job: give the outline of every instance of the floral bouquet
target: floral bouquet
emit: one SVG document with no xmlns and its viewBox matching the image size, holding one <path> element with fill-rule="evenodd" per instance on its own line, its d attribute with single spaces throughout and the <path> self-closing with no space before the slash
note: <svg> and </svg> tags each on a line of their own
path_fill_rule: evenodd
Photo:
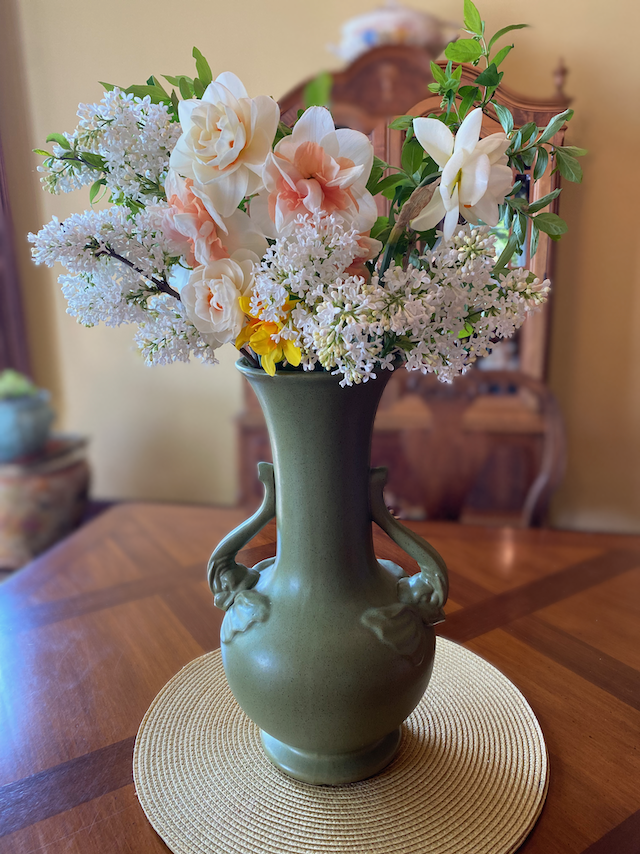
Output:
<svg viewBox="0 0 640 854">
<path fill-rule="evenodd" d="M 165 76 L 170 92 L 155 78 L 125 89 L 105 84 L 106 94 L 98 104 L 80 104 L 75 132 L 49 135 L 53 151 L 40 150 L 44 185 L 53 194 L 88 186 L 91 205 L 107 195 L 109 205 L 51 222 L 31 238 L 36 263 L 60 262 L 69 270 L 60 280 L 71 313 L 84 325 L 135 323 L 137 345 L 149 364 L 188 360 L 192 354 L 213 363 L 218 346 L 233 344 L 270 375 L 279 370 L 324 370 L 340 374 L 342 384 L 360 383 L 400 364 L 448 380 L 490 351 L 495 339 L 510 336 L 546 297 L 550 286 L 525 269 L 510 267 L 529 233 L 533 255 L 540 230 L 557 239 L 567 228 L 558 215 L 544 210 L 559 194 L 559 189 L 530 205 L 521 196 L 513 175 L 530 169 L 536 181 L 551 167 L 570 180 L 581 180 L 577 147 L 552 145 L 553 135 L 572 117 L 571 109 L 558 115 L 543 129 L 531 123 L 515 131 L 511 112 L 493 99 L 503 75 L 498 68 L 514 45 L 496 46 L 506 34 L 525 25 L 508 25 L 489 39 L 476 6 L 464 0 L 467 36 L 446 47 L 447 67 L 432 63 L 431 91 L 442 96 L 440 110 L 426 117 L 401 116 L 390 127 L 406 131 L 400 167 L 376 159 L 368 137 L 352 129 L 336 129 L 328 108 L 311 104 L 291 128 L 280 122 L 278 103 L 266 96 L 250 97 L 238 77 L 226 71 L 213 79 L 209 64 L 195 47 L 197 78 Z M 483 114 L 499 119 L 504 131 L 480 139 Z M 481 67 L 472 86 L 461 86 L 462 61 Z M 379 193 L 391 201 L 388 215 L 379 217 L 375 197 Z M 498 255 L 496 226 L 509 237 Z"/>
</svg>

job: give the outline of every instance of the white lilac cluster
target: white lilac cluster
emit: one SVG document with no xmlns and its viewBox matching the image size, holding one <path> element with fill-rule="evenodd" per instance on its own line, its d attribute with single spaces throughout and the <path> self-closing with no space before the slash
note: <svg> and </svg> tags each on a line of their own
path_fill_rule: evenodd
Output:
<svg viewBox="0 0 640 854">
<path fill-rule="evenodd" d="M 306 307 L 310 309 L 324 296 L 327 285 L 337 280 L 362 252 L 355 229 L 345 229 L 343 219 L 335 216 L 308 216 L 300 215 L 289 235 L 276 241 L 266 252 L 261 263 L 255 268 L 255 284 L 250 303 L 252 315 L 266 321 L 286 324 L 284 337 L 293 337 L 292 330 L 299 327 L 297 320 Z M 287 302 L 292 296 L 299 300 L 292 316 L 287 310 Z"/>
<path fill-rule="evenodd" d="M 121 203 L 129 200 L 138 203 L 163 199 L 163 186 L 168 168 L 170 155 L 181 133 L 180 123 L 172 122 L 167 107 L 163 104 L 153 104 L 148 96 L 139 98 L 116 89 L 107 92 L 100 102 L 93 104 L 81 104 L 78 109 L 79 124 L 73 134 L 64 134 L 68 148 L 55 142 L 52 156 L 38 169 L 44 173 L 42 180 L 45 187 L 53 193 L 68 192 L 102 178 L 114 201 Z"/>
<path fill-rule="evenodd" d="M 188 318 L 180 301 L 169 293 L 158 292 L 158 286 L 167 288 L 176 250 L 161 228 L 166 205 L 154 205 L 135 215 L 125 208 L 116 206 L 103 210 L 70 215 L 63 223 L 55 218 L 36 235 L 30 234 L 35 262 L 51 267 L 57 262 L 62 263 L 71 274 L 61 276 L 62 291 L 68 303 L 67 312 L 84 325 L 91 326 L 101 322 L 111 326 L 137 322 L 139 329 L 136 339 L 148 363 L 163 363 L 176 360 L 187 361 L 192 352 L 206 361 L 214 361 L 214 356 Z"/>
<path fill-rule="evenodd" d="M 278 321 L 284 325 L 280 336 L 293 339 L 302 351 L 302 365 L 309 370 L 319 361 L 324 368 L 343 375 L 342 384 L 349 385 L 375 378 L 377 369 L 392 369 L 401 359 L 409 370 L 437 373 L 440 379 L 449 381 L 479 357 L 487 354 L 495 338 L 509 336 L 524 321 L 527 312 L 544 301 L 550 282 L 541 283 L 524 269 L 509 271 L 498 283 L 494 277 L 495 251 L 489 228 L 464 226 L 449 240 L 443 240 L 421 260 L 421 267 L 410 266 L 405 270 L 392 264 L 382 277 L 374 274 L 370 281 L 360 275 L 349 275 L 348 267 L 357 256 L 357 234 L 342 232 L 340 221 L 328 216 L 322 222 L 307 220 L 285 239 L 277 241 L 257 272 L 251 310 L 261 319 Z M 296 306 L 288 309 L 292 298 Z"/>
</svg>

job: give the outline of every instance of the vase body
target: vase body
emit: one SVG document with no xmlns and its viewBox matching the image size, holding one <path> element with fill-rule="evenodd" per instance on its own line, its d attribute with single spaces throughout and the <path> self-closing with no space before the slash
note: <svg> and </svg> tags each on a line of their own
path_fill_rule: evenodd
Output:
<svg viewBox="0 0 640 854">
<path fill-rule="evenodd" d="M 435 642 L 433 628 L 420 617 L 419 607 L 398 601 L 399 567 L 376 559 L 373 547 L 369 458 L 373 420 L 389 371 L 382 371 L 378 380 L 342 389 L 338 378 L 324 372 L 279 372 L 273 377 L 238 363 L 259 398 L 266 420 L 272 445 L 277 529 L 277 557 L 259 564 L 240 584 L 220 584 L 226 568 L 218 555 L 218 591 L 228 607 L 222 630 L 222 654 L 229 685 L 241 707 L 261 729 L 263 746 L 273 762 L 290 775 L 312 783 L 339 784 L 370 776 L 392 760 L 399 744 L 401 724 L 415 708 L 427 686 L 432 671 Z"/>
</svg>

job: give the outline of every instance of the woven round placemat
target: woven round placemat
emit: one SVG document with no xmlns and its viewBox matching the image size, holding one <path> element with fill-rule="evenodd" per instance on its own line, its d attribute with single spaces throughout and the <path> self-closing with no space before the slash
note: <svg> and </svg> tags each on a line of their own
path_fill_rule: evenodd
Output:
<svg viewBox="0 0 640 854">
<path fill-rule="evenodd" d="M 548 783 L 548 763 L 543 735 L 532 710 L 518 689 L 497 669 L 472 652 L 439 637 L 432 680 L 419 706 L 405 723 L 400 751 L 390 766 L 374 778 L 341 787 L 315 787 L 290 779 L 276 769 L 262 752 L 258 729 L 238 706 L 227 685 L 219 650 L 206 654 L 183 668 L 157 695 L 140 726 L 134 752 L 134 777 L 138 798 L 152 826 L 175 854 L 339 854 L 510 854 L 521 844 L 542 810 Z"/>
</svg>

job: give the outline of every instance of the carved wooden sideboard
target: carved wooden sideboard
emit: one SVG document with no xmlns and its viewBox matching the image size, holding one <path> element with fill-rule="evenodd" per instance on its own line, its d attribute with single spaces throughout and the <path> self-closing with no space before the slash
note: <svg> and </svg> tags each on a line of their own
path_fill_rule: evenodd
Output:
<svg viewBox="0 0 640 854">
<path fill-rule="evenodd" d="M 388 465 L 392 472 L 387 497 L 389 505 L 402 516 L 416 518 L 448 518 L 523 526 L 542 523 L 552 490 L 557 486 L 564 470 L 564 438 L 561 413 L 545 384 L 552 302 L 526 320 L 517 336 L 509 372 L 475 369 L 451 386 L 442 387 L 434 377 L 398 371 L 385 392 L 374 429 L 372 465 Z M 439 96 L 429 93 L 431 55 L 422 49 L 394 46 L 374 49 L 334 76 L 331 109 L 337 126 L 354 128 L 370 135 L 376 155 L 390 164 L 399 164 L 404 132 L 387 128 L 397 114 L 426 115 L 439 107 Z M 239 419 L 241 450 L 241 501 L 248 506 L 258 505 L 263 489 L 256 476 L 257 461 L 271 459 L 269 440 L 260 409 L 251 388 L 245 383 L 245 411 Z M 556 94 L 545 100 L 532 99 L 499 87 L 495 99 L 513 113 L 516 129 L 531 121 L 542 127 L 570 104 L 562 90 L 565 69 L 556 73 Z M 541 233 L 537 253 L 530 259 L 528 247 L 518 262 L 532 270 L 540 279 L 553 277 L 553 241 Z M 520 178 L 531 203 L 558 186 L 559 174 L 551 175 L 553 163 L 535 186 L 526 174 Z M 280 100 L 283 121 L 292 125 L 303 106 L 304 81 Z M 485 115 L 482 136 L 502 130 L 497 120 Z M 479 72 L 471 66 L 463 66 L 462 84 L 470 84 Z M 389 202 L 379 195 L 376 199 L 381 215 L 387 213 Z M 555 144 L 563 143 L 563 128 L 552 138 Z M 420 490 L 416 473 L 420 472 L 426 488 Z M 550 209 L 557 213 L 557 199 Z"/>
</svg>

